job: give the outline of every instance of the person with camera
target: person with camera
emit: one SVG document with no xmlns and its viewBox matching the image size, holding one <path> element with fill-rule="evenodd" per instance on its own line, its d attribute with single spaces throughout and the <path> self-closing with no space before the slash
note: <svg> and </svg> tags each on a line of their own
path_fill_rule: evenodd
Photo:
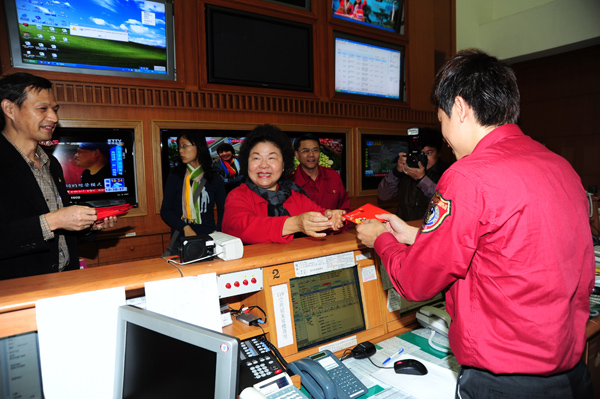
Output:
<svg viewBox="0 0 600 399">
<path fill-rule="evenodd" d="M 420 147 L 419 156 L 409 158 L 407 153 L 400 152 L 396 167 L 380 181 L 377 192 L 379 199 L 384 201 L 392 199 L 398 195 L 398 206 L 396 214 L 403 220 L 417 220 L 423 218 L 427 210 L 431 198 L 435 191 L 437 182 L 446 169 L 448 169 L 449 164 L 440 159 L 443 138 L 440 132 L 430 128 L 418 128 Z"/>
</svg>

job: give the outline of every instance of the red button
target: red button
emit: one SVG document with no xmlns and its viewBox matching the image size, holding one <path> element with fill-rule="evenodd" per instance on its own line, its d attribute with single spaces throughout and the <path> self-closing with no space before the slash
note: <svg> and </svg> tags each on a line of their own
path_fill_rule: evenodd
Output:
<svg viewBox="0 0 600 399">
<path fill-rule="evenodd" d="M 237 287 L 241 286 L 240 285 L 240 284 L 237 280 L 235 283 L 234 281 L 234 286 Z"/>
<path fill-rule="evenodd" d="M 257 282 L 256 278 L 252 278 L 251 281 L 253 284 L 256 284 Z"/>
<path fill-rule="evenodd" d="M 277 370 L 276 369 L 274 373 L 277 374 L 281 373 L 283 371 L 280 369 Z"/>
<path fill-rule="evenodd" d="M 249 284 L 248 281 L 249 280 L 244 279 L 243 282 L 243 284 L 247 286 Z"/>
<path fill-rule="evenodd" d="M 231 289 L 231 284 L 230 283 L 226 283 L 225 288 L 227 289 Z"/>
</svg>

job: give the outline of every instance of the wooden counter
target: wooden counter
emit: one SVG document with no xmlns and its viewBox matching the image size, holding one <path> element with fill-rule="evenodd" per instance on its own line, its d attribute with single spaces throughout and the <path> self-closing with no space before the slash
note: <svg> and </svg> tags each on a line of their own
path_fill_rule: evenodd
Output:
<svg viewBox="0 0 600 399">
<path fill-rule="evenodd" d="M 0 281 L 0 337 L 8 336 L 36 330 L 35 311 L 35 302 L 40 299 L 124 286 L 128 297 L 142 296 L 144 283 L 148 282 L 185 276 L 193 276 L 209 272 L 222 274 L 260 267 L 265 267 L 365 248 L 358 241 L 354 232 L 346 232 L 321 239 L 309 238 L 298 239 L 286 244 L 263 244 L 244 247 L 244 258 L 225 262 L 220 259 L 176 267 L 160 258 L 126 262 L 81 270 Z"/>
<path fill-rule="evenodd" d="M 360 281 L 367 329 L 356 335 L 358 342 L 369 340 L 376 342 L 411 329 L 416 325 L 414 314 L 400 318 L 397 312 L 389 312 L 386 307 L 387 297 L 383 289 L 379 268 L 379 259 L 372 250 L 359 243 L 354 232 L 346 232 L 321 239 L 301 238 L 286 244 L 263 244 L 244 247 L 244 255 L 241 259 L 224 262 L 220 259 L 176 267 L 159 258 L 121 263 L 82 270 L 17 279 L 0 281 L 0 338 L 36 330 L 35 302 L 40 299 L 124 286 L 128 298 L 144 295 L 144 283 L 154 281 L 214 272 L 219 275 L 256 268 L 263 268 L 263 289 L 237 300 L 247 306 L 258 305 L 266 311 L 269 321 L 274 320 L 271 287 L 278 284 L 289 284 L 289 278 L 294 277 L 294 262 L 302 260 L 354 251 L 359 272 L 366 267 L 374 267 L 378 279 L 366 282 Z M 585 359 L 594 373 L 600 374 L 600 317 L 588 322 L 586 331 L 588 338 Z M 224 332 L 245 339 L 262 333 L 260 329 L 234 321 L 233 325 L 224 328 Z M 295 344 L 284 348 L 282 352 L 287 359 L 294 360 L 316 351 L 316 347 L 299 353 Z M 262 326 L 272 342 L 277 343 L 276 325 Z M 273 269 L 285 277 L 280 280 L 273 280 Z"/>
</svg>

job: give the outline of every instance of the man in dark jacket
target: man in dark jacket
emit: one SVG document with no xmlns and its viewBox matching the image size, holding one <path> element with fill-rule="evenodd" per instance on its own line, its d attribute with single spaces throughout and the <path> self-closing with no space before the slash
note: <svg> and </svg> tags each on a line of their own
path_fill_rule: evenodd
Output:
<svg viewBox="0 0 600 399">
<path fill-rule="evenodd" d="M 51 140 L 53 132 L 58 123 L 58 105 L 53 94 L 51 81 L 26 73 L 17 73 L 0 78 L 0 103 L 2 111 L 0 123 L 0 185 L 2 192 L 0 199 L 0 240 L 2 247 L 0 254 L 0 280 L 69 270 L 78 269 L 77 238 L 93 230 L 113 227 L 116 223 L 116 216 L 97 223 L 96 209 L 82 206 L 71 206 L 65 183 L 62 169 L 57 159 L 49 155 L 40 147 L 39 142 Z"/>
</svg>

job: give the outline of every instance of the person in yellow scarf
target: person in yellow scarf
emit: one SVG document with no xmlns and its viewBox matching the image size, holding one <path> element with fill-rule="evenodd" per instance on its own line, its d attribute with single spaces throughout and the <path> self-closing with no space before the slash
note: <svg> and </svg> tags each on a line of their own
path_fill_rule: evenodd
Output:
<svg viewBox="0 0 600 399">
<path fill-rule="evenodd" d="M 181 161 L 168 176 L 163 192 L 163 200 L 160 213 L 164 222 L 172 228 L 172 242 L 179 237 L 207 234 L 221 230 L 226 192 L 223 179 L 212 167 L 212 161 L 204 135 L 198 131 L 186 130 L 180 134 L 177 140 Z M 215 205 L 217 210 L 217 217 L 215 220 Z"/>
</svg>

